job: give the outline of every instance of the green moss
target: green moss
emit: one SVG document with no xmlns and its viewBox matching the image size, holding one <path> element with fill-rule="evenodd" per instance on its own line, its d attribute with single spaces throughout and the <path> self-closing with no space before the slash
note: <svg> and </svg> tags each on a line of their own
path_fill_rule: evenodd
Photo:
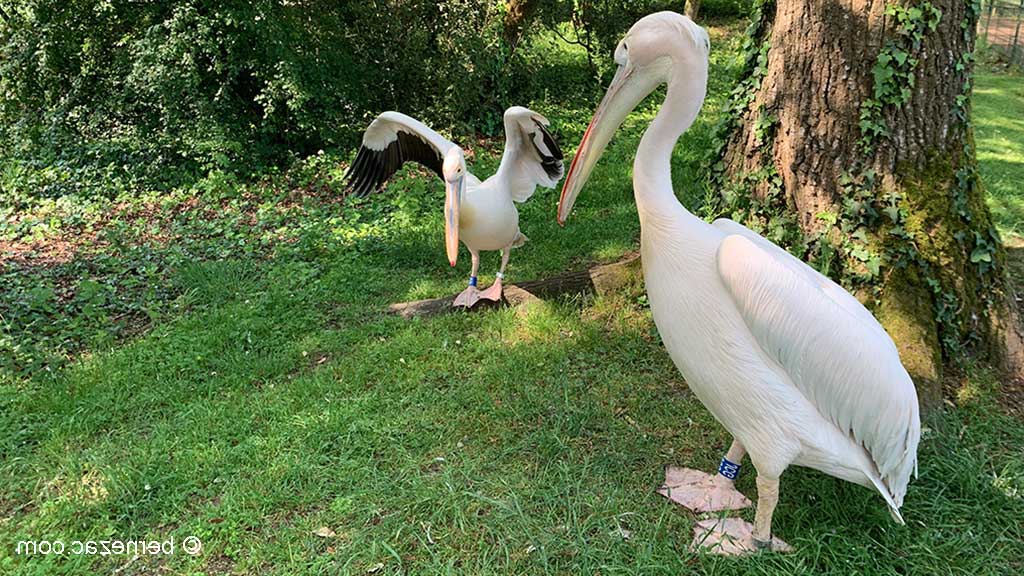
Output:
<svg viewBox="0 0 1024 576">
<path fill-rule="evenodd" d="M 920 168 L 905 165 L 899 166 L 897 172 L 903 175 L 898 185 L 903 190 L 906 238 L 890 239 L 890 249 L 896 249 L 901 242 L 908 256 L 908 264 L 920 270 L 932 292 L 933 310 L 947 358 L 958 362 L 965 347 L 975 347 L 983 353 L 995 349 L 990 345 L 999 337 L 990 326 L 975 320 L 991 316 L 999 290 L 1002 256 L 997 239 L 991 231 L 991 219 L 976 177 L 961 177 L 966 173 L 973 174 L 973 160 L 966 149 L 963 155 L 953 156 L 935 154 Z M 974 257 L 979 254 L 991 256 L 986 260 Z"/>
<path fill-rule="evenodd" d="M 895 270 L 887 279 L 878 302 L 873 311 L 876 316 L 897 345 L 902 363 L 915 382 L 922 405 L 930 407 L 937 406 L 941 401 L 941 389 L 939 385 L 942 365 L 942 349 L 931 305 L 931 296 L 917 270 L 908 267 Z"/>
</svg>

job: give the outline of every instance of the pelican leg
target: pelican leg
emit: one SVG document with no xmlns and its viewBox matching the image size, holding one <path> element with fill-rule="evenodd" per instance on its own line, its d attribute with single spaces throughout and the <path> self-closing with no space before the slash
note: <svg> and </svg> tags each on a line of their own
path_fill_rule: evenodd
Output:
<svg viewBox="0 0 1024 576">
<path fill-rule="evenodd" d="M 739 440 L 734 440 L 720 466 L 718 474 L 710 475 L 695 469 L 667 467 L 665 483 L 657 492 L 673 501 L 695 512 L 708 512 L 743 509 L 752 505 L 751 501 L 734 488 L 734 482 L 739 472 L 741 462 L 746 452 Z"/>
<path fill-rule="evenodd" d="M 764 551 L 789 552 L 793 549 L 780 539 L 771 536 L 771 522 L 773 512 L 778 500 L 779 478 L 770 478 L 759 474 L 757 479 L 758 493 L 758 504 L 753 526 L 740 518 L 715 518 L 698 521 L 694 528 L 694 538 L 691 544 L 693 550 L 702 549 L 712 553 L 726 555 L 744 555 Z"/>
<path fill-rule="evenodd" d="M 500 270 L 496 274 L 496 280 L 491 286 L 479 293 L 479 298 L 495 301 L 500 301 L 502 297 L 504 273 L 507 266 L 512 246 L 511 244 L 502 249 L 502 260 Z"/>
<path fill-rule="evenodd" d="M 772 536 L 771 528 L 773 513 L 778 501 L 779 491 L 779 478 L 769 478 L 759 474 L 757 478 L 758 498 L 754 527 L 752 535 L 752 543 L 757 550 L 789 551 L 793 550 L 788 544 Z"/>
<path fill-rule="evenodd" d="M 468 287 L 463 292 L 456 296 L 452 304 L 453 307 L 463 307 L 468 308 L 473 306 L 479 299 L 480 292 L 476 285 L 480 258 L 478 251 L 470 250 L 472 263 L 471 274 Z"/>
</svg>

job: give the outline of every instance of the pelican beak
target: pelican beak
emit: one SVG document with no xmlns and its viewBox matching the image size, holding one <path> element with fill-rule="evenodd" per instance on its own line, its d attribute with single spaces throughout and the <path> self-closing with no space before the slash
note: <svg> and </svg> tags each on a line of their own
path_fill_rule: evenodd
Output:
<svg viewBox="0 0 1024 576">
<path fill-rule="evenodd" d="M 631 82 L 635 68 L 628 64 L 619 67 L 604 97 L 596 110 L 573 159 L 561 193 L 557 218 L 560 225 L 564 225 L 572 209 L 579 192 L 585 184 L 591 172 L 617 129 L 632 110 L 652 90 L 641 82 Z"/>
<path fill-rule="evenodd" d="M 446 181 L 445 224 L 445 236 L 446 252 L 451 266 L 456 266 L 459 244 L 459 215 L 461 199 L 465 184 L 465 177 L 463 176 L 451 181 Z"/>
</svg>

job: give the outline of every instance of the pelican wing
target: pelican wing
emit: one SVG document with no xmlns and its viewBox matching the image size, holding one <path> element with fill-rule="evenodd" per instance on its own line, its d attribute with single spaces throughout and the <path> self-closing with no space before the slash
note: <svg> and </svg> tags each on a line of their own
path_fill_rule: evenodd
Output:
<svg viewBox="0 0 1024 576">
<path fill-rule="evenodd" d="M 549 122 L 546 118 L 526 108 L 517 106 L 507 109 L 504 115 L 506 142 L 501 169 L 508 177 L 513 200 L 523 202 L 529 199 L 538 185 L 550 188 L 555 187 L 564 173 L 563 155 L 555 140 L 547 129 Z"/>
<path fill-rule="evenodd" d="M 363 136 L 362 146 L 346 175 L 347 188 L 360 196 L 380 190 L 385 182 L 406 162 L 411 161 L 419 163 L 441 176 L 444 155 L 456 145 L 422 123 L 401 113 L 390 111 L 381 114 L 370 124 Z"/>
<path fill-rule="evenodd" d="M 901 362 L 895 344 L 870 313 L 854 298 L 833 282 L 763 238 L 751 238 L 742 233 L 726 236 L 717 251 L 717 270 L 743 320 L 765 354 L 784 369 L 790 380 L 823 416 L 865 449 L 896 506 L 900 506 L 911 474 L 916 468 L 916 453 L 920 435 L 920 425 L 916 390 Z"/>
<path fill-rule="evenodd" d="M 792 267 L 806 276 L 807 280 L 820 287 L 836 304 L 857 317 L 867 326 L 871 326 L 888 339 L 887 333 L 872 314 L 851 294 L 831 280 L 780 247 L 774 244 L 750 229 L 730 219 L 722 218 L 716 220 L 711 224 L 727 234 L 738 234 L 750 240 L 783 265 Z"/>
</svg>

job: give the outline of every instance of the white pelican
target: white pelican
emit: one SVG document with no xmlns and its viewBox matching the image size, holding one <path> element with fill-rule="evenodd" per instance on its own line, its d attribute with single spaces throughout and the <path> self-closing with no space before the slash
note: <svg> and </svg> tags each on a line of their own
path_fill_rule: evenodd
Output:
<svg viewBox="0 0 1024 576">
<path fill-rule="evenodd" d="M 468 288 L 455 298 L 453 305 L 471 307 L 480 299 L 501 300 L 502 284 L 511 249 L 519 247 L 529 239 L 520 232 L 518 213 L 514 203 L 528 200 L 538 185 L 553 189 L 563 174 L 562 152 L 546 127 L 550 124 L 546 118 L 524 107 L 514 106 L 504 112 L 506 142 L 501 162 L 496 173 L 482 182 L 466 170 L 463 150 L 422 123 L 401 113 L 391 111 L 380 114 L 365 131 L 361 147 L 346 176 L 349 188 L 359 196 L 377 190 L 407 161 L 418 162 L 444 178 L 446 188 L 445 217 L 446 250 L 451 267 L 456 265 L 459 239 L 469 249 L 472 259 L 472 269 Z M 502 263 L 493 285 L 483 292 L 476 287 L 480 252 L 502 250 Z"/>
<path fill-rule="evenodd" d="M 789 547 L 770 533 L 781 473 L 790 465 L 806 466 L 879 491 L 897 521 L 910 476 L 916 469 L 920 424 L 916 389 L 901 363 L 894 343 L 874 317 L 848 292 L 774 244 L 736 222 L 721 218 L 710 225 L 689 212 L 672 192 L 670 160 L 675 142 L 697 117 L 706 93 L 709 47 L 708 33 L 685 16 L 663 11 L 639 20 L 614 50 L 617 71 L 582 140 L 563 187 L 558 213 L 559 223 L 566 221 L 578 194 L 612 136 L 629 112 L 658 86 L 667 83 L 667 95 L 661 109 L 641 139 L 633 167 L 634 194 L 641 225 L 641 257 L 650 306 L 665 347 L 695 395 L 731 434 L 734 440 L 715 477 L 693 470 L 669 470 L 663 492 L 697 512 L 742 508 L 750 503 L 732 487 L 742 457 L 748 453 L 757 473 L 758 499 L 754 527 L 737 518 L 699 523 L 695 541 L 721 542 L 721 551 L 783 550 Z"/>
</svg>

